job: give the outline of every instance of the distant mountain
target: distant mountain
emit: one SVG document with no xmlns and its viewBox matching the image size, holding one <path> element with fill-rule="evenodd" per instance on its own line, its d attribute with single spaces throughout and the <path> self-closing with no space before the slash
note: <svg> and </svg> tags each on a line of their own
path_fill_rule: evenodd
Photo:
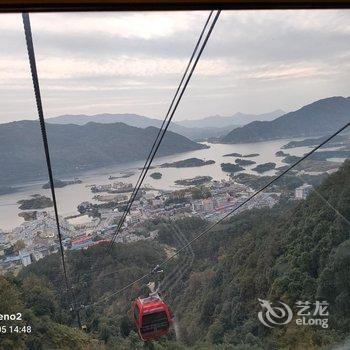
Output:
<svg viewBox="0 0 350 350">
<path fill-rule="evenodd" d="M 186 137 L 192 140 L 197 141 L 201 141 L 209 139 L 219 139 L 224 136 L 233 129 L 240 126 L 232 125 L 225 127 L 211 127 L 195 128 L 197 127 L 189 128 L 176 124 L 174 124 L 169 127 L 169 131 L 170 130 Z"/>
<path fill-rule="evenodd" d="M 171 123 L 168 130 L 172 131 L 188 138 L 195 141 L 199 141 L 209 139 L 216 138 L 220 138 L 226 135 L 230 131 L 234 128 L 239 126 L 232 125 L 224 127 L 185 127 L 179 124 Z"/>
<path fill-rule="evenodd" d="M 158 128 L 150 127 L 143 129 L 130 126 L 123 123 L 107 124 L 89 123 L 85 125 L 66 125 L 48 124 L 47 129 L 54 173 L 55 177 L 95 168 L 145 159 L 157 134 Z M 39 124 L 35 121 L 20 121 L 0 125 L 0 185 L 6 185 L 17 182 L 40 179 L 47 179 L 47 172 Z M 200 149 L 206 147 L 173 132 L 168 132 L 164 138 L 157 155 L 167 155 Z"/>
<path fill-rule="evenodd" d="M 235 143 L 254 142 L 266 140 L 271 140 L 280 138 L 316 136 L 329 134 L 350 121 L 350 97 L 332 97 L 316 101 L 303 107 L 296 111 L 288 113 L 272 121 L 255 121 L 245 126 L 235 129 L 221 139 L 223 143 Z"/>
<path fill-rule="evenodd" d="M 48 118 L 47 121 L 48 123 L 57 124 L 69 124 L 84 125 L 90 122 L 100 123 L 104 124 L 117 123 L 124 123 L 131 126 L 142 128 L 146 128 L 150 126 L 159 127 L 161 126 L 162 122 L 161 120 L 147 117 L 141 115 L 133 114 L 111 114 L 105 113 L 103 114 L 87 115 L 83 114 L 77 115 L 63 115 L 56 117 Z"/>
<path fill-rule="evenodd" d="M 47 122 L 53 124 L 67 124 L 84 125 L 91 122 L 106 124 L 113 123 L 124 123 L 131 126 L 142 128 L 146 128 L 151 126 L 161 128 L 162 120 L 151 118 L 145 116 L 134 114 L 104 114 L 88 115 L 80 114 L 82 115 L 64 115 L 47 119 Z M 229 126 L 220 127 L 220 124 L 210 127 L 198 125 L 198 127 L 188 127 L 175 123 L 171 123 L 168 130 L 174 132 L 191 139 L 192 140 L 200 140 L 210 138 L 217 138 L 225 135 L 234 128 L 234 124 L 230 123 Z"/>
<path fill-rule="evenodd" d="M 223 116 L 217 115 L 195 120 L 190 120 L 178 121 L 177 124 L 187 127 L 219 127 L 224 128 L 236 126 L 240 126 L 245 125 L 253 121 L 269 121 L 274 119 L 286 113 L 280 109 L 269 113 L 261 114 L 246 114 L 238 112 L 232 116 Z"/>
</svg>

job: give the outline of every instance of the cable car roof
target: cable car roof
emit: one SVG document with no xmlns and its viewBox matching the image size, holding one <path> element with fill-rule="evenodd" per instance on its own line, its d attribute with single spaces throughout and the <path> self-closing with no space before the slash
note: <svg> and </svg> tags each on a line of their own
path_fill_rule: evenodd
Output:
<svg viewBox="0 0 350 350">
<path fill-rule="evenodd" d="M 154 296 L 150 296 L 145 298 L 137 298 L 137 303 L 141 306 L 143 313 L 147 313 L 154 312 L 163 311 L 167 308 L 166 305 L 159 296 L 155 295 Z"/>
</svg>

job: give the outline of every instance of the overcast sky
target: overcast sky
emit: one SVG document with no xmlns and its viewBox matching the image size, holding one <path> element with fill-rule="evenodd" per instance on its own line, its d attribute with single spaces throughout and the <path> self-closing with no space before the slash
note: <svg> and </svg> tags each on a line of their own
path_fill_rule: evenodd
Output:
<svg viewBox="0 0 350 350">
<path fill-rule="evenodd" d="M 63 114 L 134 113 L 157 118 L 163 118 L 207 16 L 208 12 L 111 13 L 31 14 L 31 20 L 45 115 L 51 117 Z M 249 113 L 265 113 L 279 108 L 289 111 L 321 98 L 337 95 L 348 96 L 350 73 L 350 12 L 346 10 L 338 11 L 223 11 L 176 115 L 173 120 L 192 119 L 218 114 L 231 115 L 239 111 Z M 0 14 L 0 122 L 37 118 L 26 50 L 21 16 L 16 14 Z"/>
</svg>

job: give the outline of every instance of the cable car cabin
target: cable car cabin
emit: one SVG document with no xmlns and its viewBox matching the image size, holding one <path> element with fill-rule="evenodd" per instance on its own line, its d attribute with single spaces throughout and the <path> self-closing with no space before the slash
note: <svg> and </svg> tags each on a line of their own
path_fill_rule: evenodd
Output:
<svg viewBox="0 0 350 350">
<path fill-rule="evenodd" d="M 163 335 L 167 334 L 169 330 L 172 317 L 171 312 L 169 308 L 165 302 L 163 302 L 159 295 L 155 294 L 145 298 L 137 298 L 133 303 L 134 318 L 138 331 L 140 338 L 144 341 L 155 339 Z"/>
</svg>

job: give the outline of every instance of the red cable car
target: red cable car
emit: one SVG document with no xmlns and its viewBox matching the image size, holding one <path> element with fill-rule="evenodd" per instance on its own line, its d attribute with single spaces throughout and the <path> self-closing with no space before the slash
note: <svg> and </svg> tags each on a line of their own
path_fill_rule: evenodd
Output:
<svg viewBox="0 0 350 350">
<path fill-rule="evenodd" d="M 139 335 L 142 340 L 146 341 L 158 338 L 168 333 L 172 319 L 172 315 L 170 310 L 166 303 L 161 299 L 158 293 L 151 293 L 149 297 L 143 298 L 137 298 L 133 303 L 134 318 Z"/>
</svg>

